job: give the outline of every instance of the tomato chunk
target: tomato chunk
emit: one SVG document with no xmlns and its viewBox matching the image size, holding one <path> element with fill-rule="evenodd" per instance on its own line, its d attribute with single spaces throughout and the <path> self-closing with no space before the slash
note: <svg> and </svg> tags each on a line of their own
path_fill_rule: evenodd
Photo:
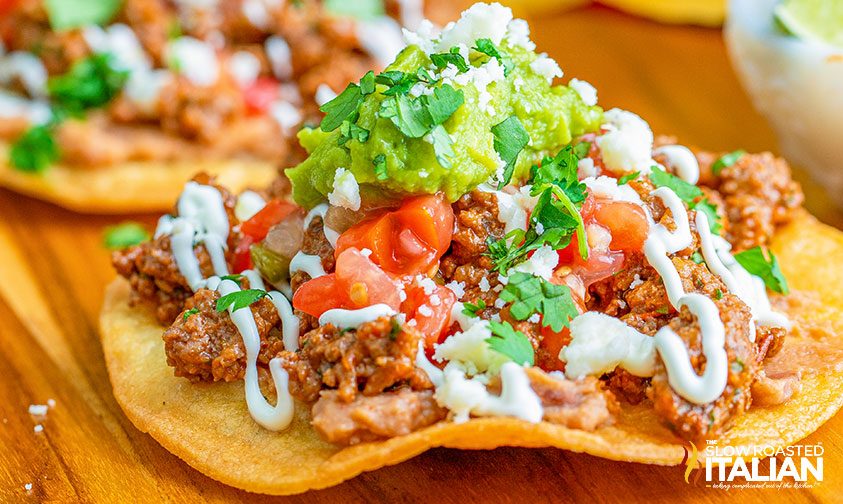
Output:
<svg viewBox="0 0 843 504">
<path fill-rule="evenodd" d="M 254 241 L 249 235 L 243 235 L 235 248 L 233 258 L 233 264 L 232 264 L 234 273 L 240 273 L 245 270 L 251 269 L 253 265 L 251 257 L 250 248 Z"/>
<path fill-rule="evenodd" d="M 610 249 L 624 251 L 641 251 L 649 233 L 649 224 L 645 213 L 641 206 L 630 202 L 612 201 L 596 201 L 593 215 L 595 220 L 609 230 L 612 236 Z"/>
<path fill-rule="evenodd" d="M 318 318 L 326 311 L 335 308 L 344 308 L 350 305 L 350 300 L 348 300 L 346 294 L 338 289 L 335 273 L 317 277 L 306 282 L 297 289 L 293 296 L 292 304 L 296 309 Z"/>
<path fill-rule="evenodd" d="M 370 258 L 386 272 L 396 275 L 412 275 L 427 272 L 437 265 L 438 261 L 449 247 L 453 230 L 454 217 L 452 208 L 441 194 L 431 196 L 422 196 L 409 199 L 396 210 L 387 211 L 355 225 L 340 235 L 335 252 L 337 257 L 348 248 L 367 249 L 372 251 Z"/>
<path fill-rule="evenodd" d="M 290 202 L 278 199 L 275 199 L 268 202 L 265 207 L 248 220 L 241 224 L 241 232 L 251 237 L 254 243 L 262 241 L 268 233 L 271 227 L 278 223 L 297 208 L 296 205 Z"/>
<path fill-rule="evenodd" d="M 270 105 L 279 97 L 279 89 L 280 83 L 274 79 L 269 77 L 260 77 L 243 89 L 243 97 L 248 112 L 253 115 L 266 113 L 269 109 Z"/>
<path fill-rule="evenodd" d="M 453 306 L 456 302 L 456 296 L 451 290 L 443 286 L 436 286 L 429 295 L 424 288 L 413 282 L 404 289 L 408 297 L 401 306 L 401 311 L 406 315 L 408 320 L 415 320 L 415 328 L 420 331 L 425 338 L 425 348 L 432 349 L 434 344 L 440 341 L 441 337 L 449 328 L 450 317 Z"/>
</svg>

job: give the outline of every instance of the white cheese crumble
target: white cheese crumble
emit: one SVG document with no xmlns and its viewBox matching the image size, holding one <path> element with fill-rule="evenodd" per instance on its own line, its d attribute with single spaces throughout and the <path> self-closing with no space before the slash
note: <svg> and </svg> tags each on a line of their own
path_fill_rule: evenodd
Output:
<svg viewBox="0 0 843 504">
<path fill-rule="evenodd" d="M 465 283 L 463 282 L 452 281 L 444 285 L 445 287 L 452 291 L 455 295 L 458 300 L 462 298 L 465 294 Z"/>
<path fill-rule="evenodd" d="M 277 9 L 281 4 L 283 0 L 244 0 L 241 7 L 242 13 L 251 24 L 257 28 L 264 29 L 270 28 L 272 23 L 272 16 L 273 10 Z"/>
<path fill-rule="evenodd" d="M 234 53 L 230 58 L 228 62 L 228 70 L 241 87 L 247 87 L 254 83 L 261 71 L 261 63 L 255 55 L 248 51 L 241 50 Z"/>
<path fill-rule="evenodd" d="M 530 39 L 530 30 L 529 25 L 526 20 L 520 19 L 513 19 L 508 25 L 507 38 L 510 44 L 514 46 L 519 46 L 529 51 L 535 50 L 536 46 Z"/>
<path fill-rule="evenodd" d="M 483 3 L 476 3 L 462 13 L 460 19 L 450 23 L 443 29 L 437 48 L 442 51 L 447 51 L 452 47 L 460 44 L 473 45 L 477 39 L 489 38 L 495 45 L 499 45 L 506 35 L 508 26 L 513 17 L 511 9 L 496 2 L 491 4 Z"/>
<path fill-rule="evenodd" d="M 276 100 L 270 105 L 269 112 L 270 116 L 277 122 L 283 131 L 288 132 L 298 125 L 302 120 L 302 116 L 300 110 L 295 106 L 289 102 L 284 100 Z"/>
<path fill-rule="evenodd" d="M 616 108 L 603 113 L 607 123 L 602 126 L 607 131 L 602 135 L 597 137 L 596 142 L 601 152 L 604 165 L 610 170 L 617 173 L 628 173 L 640 171 L 644 174 L 650 173 L 651 167 L 655 162 L 652 158 L 652 151 L 654 136 L 648 124 L 636 114 Z"/>
<path fill-rule="evenodd" d="M 171 66 L 178 72 L 194 84 L 198 86 L 211 86 L 219 79 L 219 66 L 216 51 L 210 44 L 189 36 L 183 36 L 169 42 L 167 49 L 167 58 Z"/>
<path fill-rule="evenodd" d="M 580 177 L 593 177 L 597 176 L 597 170 L 595 165 L 593 159 L 587 157 L 578 161 L 578 170 Z"/>
<path fill-rule="evenodd" d="M 648 377 L 654 374 L 656 354 L 654 338 L 641 333 L 618 319 L 598 312 L 587 312 L 571 320 L 570 329 L 572 341 L 560 351 L 559 358 L 566 363 L 565 375 L 571 379 L 578 379 L 588 375 L 599 375 L 613 370 L 619 366 L 636 376 Z"/>
<path fill-rule="evenodd" d="M 381 67 L 387 67 L 392 62 L 405 46 L 400 25 L 393 19 L 387 16 L 382 16 L 372 19 L 358 20 L 356 33 L 361 46 L 378 62 Z"/>
<path fill-rule="evenodd" d="M 588 82 L 580 79 L 572 78 L 569 82 L 568 86 L 578 93 L 578 94 L 585 104 L 589 106 L 595 106 L 598 100 L 597 89 Z"/>
<path fill-rule="evenodd" d="M 606 176 L 600 176 L 598 177 L 587 177 L 581 181 L 587 186 L 590 194 L 596 198 L 633 203 L 643 207 L 643 202 L 638 193 L 627 184 L 621 185 L 617 185 L 617 179 Z"/>
<path fill-rule="evenodd" d="M 471 375 L 486 373 L 496 374 L 503 363 L 508 361 L 507 357 L 491 349 L 486 340 L 492 336 L 488 321 L 477 319 L 475 323 L 471 324 L 466 330 L 451 335 L 440 344 L 435 345 L 433 357 L 437 362 L 443 362 L 447 360 L 446 370 L 453 368 L 458 369 L 464 373 Z"/>
<path fill-rule="evenodd" d="M 554 78 L 563 76 L 563 72 L 556 61 L 546 55 L 548 54 L 542 53 L 535 60 L 530 63 L 531 70 L 546 79 L 548 83 L 552 83 Z"/>
<path fill-rule="evenodd" d="M 479 281 L 478 286 L 481 292 L 485 293 L 489 291 L 490 289 L 490 283 L 487 277 L 485 276 Z"/>
<path fill-rule="evenodd" d="M 45 101 L 29 100 L 25 98 L 5 91 L 0 88 L 0 118 L 16 118 L 21 117 L 26 119 L 30 124 L 39 125 L 44 124 L 50 121 L 52 114 L 50 107 Z"/>
<path fill-rule="evenodd" d="M 559 261 L 559 257 L 556 251 L 548 245 L 544 245 L 535 251 L 531 257 L 515 266 L 510 271 L 510 275 L 513 271 L 518 272 L 528 273 L 549 281 Z"/>
<path fill-rule="evenodd" d="M 291 50 L 288 44 L 284 38 L 278 35 L 274 35 L 267 38 L 264 44 L 265 50 L 271 66 L 274 76 L 280 80 L 287 80 L 292 77 L 293 70 L 291 56 Z"/>
<path fill-rule="evenodd" d="M 33 429 L 35 433 L 39 433 L 43 432 L 44 428 L 43 425 L 39 424 L 36 424 Z"/>
<path fill-rule="evenodd" d="M 343 207 L 352 210 L 356 211 L 360 209 L 361 201 L 359 190 L 359 185 L 354 176 L 351 172 L 341 167 L 335 173 L 333 184 L 333 189 L 328 195 L 328 200 L 331 205 Z"/>
<path fill-rule="evenodd" d="M 423 304 L 418 307 L 418 311 L 422 316 L 429 317 L 433 315 L 433 311 L 432 310 L 428 305 Z"/>
<path fill-rule="evenodd" d="M 265 207 L 266 203 L 262 196 L 255 192 L 250 190 L 246 190 L 239 195 L 234 210 L 235 215 L 239 221 L 243 222 L 248 220 Z"/>
<path fill-rule="evenodd" d="M 471 414 L 478 416 L 510 416 L 534 423 L 540 422 L 543 416 L 543 410 L 540 399 L 532 389 L 524 368 L 513 362 L 506 362 L 501 369 L 501 396 L 495 396 L 489 393 L 483 383 L 476 377 L 469 379 L 459 370 L 446 368 L 442 385 L 438 386 L 434 395 L 439 404 L 449 409 L 454 415 L 454 422 L 459 423 L 467 421 Z"/>
<path fill-rule="evenodd" d="M 0 85 L 9 85 L 13 79 L 18 79 L 28 94 L 33 97 L 47 97 L 47 72 L 41 60 L 31 53 L 20 51 L 15 51 L 5 55 L 0 54 Z"/>
<path fill-rule="evenodd" d="M 31 404 L 28 408 L 29 414 L 35 416 L 46 416 L 48 411 L 48 406 L 39 404 Z"/>
<path fill-rule="evenodd" d="M 321 106 L 337 97 L 337 93 L 329 86 L 323 83 L 318 86 L 315 95 L 315 100 L 318 105 Z"/>
</svg>

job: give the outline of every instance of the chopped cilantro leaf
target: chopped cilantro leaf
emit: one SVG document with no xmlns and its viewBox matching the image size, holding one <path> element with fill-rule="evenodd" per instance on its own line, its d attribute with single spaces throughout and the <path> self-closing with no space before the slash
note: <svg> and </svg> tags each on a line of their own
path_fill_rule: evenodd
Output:
<svg viewBox="0 0 843 504">
<path fill-rule="evenodd" d="M 47 13 L 51 27 L 56 30 L 65 30 L 92 25 L 101 25 L 110 21 L 120 8 L 122 4 L 122 0 L 45 0 L 44 7 Z"/>
<path fill-rule="evenodd" d="M 691 259 L 694 263 L 698 264 L 702 264 L 704 262 L 704 258 L 700 251 L 699 250 L 695 250 L 691 255 Z"/>
<path fill-rule="evenodd" d="M 102 106 L 106 104 L 116 97 L 126 82 L 129 75 L 128 71 L 115 69 L 113 65 L 113 57 L 109 54 L 94 54 L 74 63 L 67 73 L 50 78 L 47 85 L 54 106 L 62 112 L 75 116 L 80 116 L 86 110 Z"/>
<path fill-rule="evenodd" d="M 508 322 L 488 322 L 493 335 L 485 340 L 489 345 L 491 349 L 510 358 L 514 362 L 520 365 L 526 365 L 530 366 L 534 365 L 534 350 L 527 336 L 520 332 L 515 330 Z"/>
<path fill-rule="evenodd" d="M 411 74 L 407 74 L 401 71 L 393 70 L 386 71 L 376 76 L 376 83 L 387 86 L 387 90 L 382 93 L 386 96 L 390 96 L 398 94 L 407 94 L 414 84 L 419 81 L 415 75 Z"/>
<path fill-rule="evenodd" d="M 412 138 L 421 138 L 430 133 L 430 138 L 437 160 L 443 167 L 447 168 L 451 166 L 450 159 L 454 154 L 452 146 L 452 141 L 443 125 L 464 102 L 464 95 L 462 90 L 457 90 L 448 84 L 443 84 L 434 90 L 433 94 L 413 98 L 404 94 L 396 94 L 384 100 L 381 105 L 379 116 L 388 119 L 406 136 Z"/>
<path fill-rule="evenodd" d="M 420 138 L 427 134 L 431 128 L 431 121 L 429 113 L 426 111 L 421 100 L 417 99 L 413 99 L 406 95 L 395 95 L 382 102 L 379 117 L 390 119 L 395 126 L 406 136 L 412 138 Z"/>
<path fill-rule="evenodd" d="M 183 317 L 183 321 L 188 321 L 189 317 L 200 312 L 198 308 L 192 308 L 184 312 Z"/>
<path fill-rule="evenodd" d="M 713 163 L 711 168 L 714 175 L 719 175 L 722 169 L 734 165 L 742 157 L 747 153 L 743 150 L 737 150 L 730 153 L 725 154 Z"/>
<path fill-rule="evenodd" d="M 491 130 L 494 136 L 494 148 L 505 164 L 502 177 L 499 181 L 498 189 L 501 189 L 510 182 L 515 168 L 515 164 L 518 156 L 530 140 L 529 136 L 527 132 L 516 115 L 512 115 L 503 121 L 493 126 Z"/>
<path fill-rule="evenodd" d="M 436 159 L 443 168 L 451 168 L 451 159 L 454 155 L 453 146 L 453 141 L 443 125 L 437 125 L 431 130 L 430 135 L 432 142 Z"/>
<path fill-rule="evenodd" d="M 36 173 L 42 171 L 59 159 L 60 153 L 53 135 L 52 129 L 47 125 L 31 127 L 12 144 L 9 154 L 9 162 L 15 168 L 22 171 Z"/>
<path fill-rule="evenodd" d="M 219 298 L 216 303 L 216 310 L 221 313 L 229 308 L 232 312 L 250 306 L 250 305 L 268 295 L 266 291 L 255 289 L 249 289 L 232 292 Z"/>
<path fill-rule="evenodd" d="M 505 288 L 500 294 L 500 298 L 511 303 L 510 312 L 516 320 L 525 320 L 535 313 L 542 314 L 542 326 L 548 327 L 557 332 L 568 326 L 570 320 L 578 315 L 578 310 L 572 298 L 570 289 L 564 285 L 557 285 L 528 273 L 516 272 L 509 276 L 509 280 Z"/>
<path fill-rule="evenodd" d="M 340 137 L 338 140 L 338 145 L 343 145 L 351 140 L 355 140 L 361 143 L 367 142 L 370 133 L 369 130 L 365 129 L 350 121 L 347 120 L 342 122 L 340 129 Z"/>
<path fill-rule="evenodd" d="M 419 99 L 427 103 L 426 107 L 430 115 L 433 124 L 438 125 L 442 124 L 453 115 L 459 107 L 463 105 L 464 101 L 464 95 L 462 91 L 454 89 L 451 85 L 444 84 L 434 89 L 433 95 L 421 97 Z"/>
<path fill-rule="evenodd" d="M 715 293 L 715 299 L 717 300 L 721 300 L 723 297 L 723 293 L 721 289 L 717 289 Z"/>
<path fill-rule="evenodd" d="M 447 53 L 436 53 L 430 55 L 430 59 L 437 69 L 441 70 L 445 68 L 450 64 L 452 64 L 461 72 L 465 72 L 469 70 L 469 65 L 460 53 L 458 48 L 454 47 Z"/>
<path fill-rule="evenodd" d="M 545 157 L 539 165 L 534 165 L 531 170 L 532 177 L 531 182 L 534 188 L 533 194 L 538 194 L 538 188 L 551 184 L 560 188 L 571 202 L 576 205 L 583 203 L 586 196 L 586 186 L 578 180 L 578 162 L 587 154 L 590 144 L 583 142 L 575 146 L 567 145 L 553 158 Z"/>
<path fill-rule="evenodd" d="M 703 196 L 702 191 L 695 185 L 689 183 L 665 171 L 658 167 L 653 166 L 649 178 L 656 187 L 666 187 L 672 190 L 682 200 L 690 205 L 698 198 Z"/>
<path fill-rule="evenodd" d="M 640 174 L 640 170 L 632 173 L 623 176 L 618 179 L 618 185 L 624 185 L 628 183 L 630 181 L 638 178 Z"/>
<path fill-rule="evenodd" d="M 105 247 L 112 250 L 123 249 L 149 240 L 150 236 L 146 229 L 138 223 L 134 222 L 125 222 L 118 225 L 106 228 L 103 237 L 103 242 Z"/>
<path fill-rule="evenodd" d="M 751 274 L 760 277 L 764 282 L 767 288 L 775 292 L 783 294 L 789 294 L 789 289 L 786 280 L 781 270 L 777 259 L 772 251 L 768 251 L 769 257 L 769 261 L 759 245 L 750 249 L 737 253 L 734 256 L 738 263 Z"/>
<path fill-rule="evenodd" d="M 374 171 L 378 180 L 385 180 L 388 178 L 385 154 L 378 154 L 373 160 Z"/>
<path fill-rule="evenodd" d="M 360 84 L 350 83 L 343 92 L 333 99 L 322 105 L 319 110 L 326 114 L 320 125 L 321 130 L 327 132 L 333 131 L 342 125 L 346 121 L 351 123 L 355 123 L 359 114 L 358 110 L 363 101 L 365 96 L 374 92 L 376 78 L 373 72 L 368 71 L 361 80 Z"/>
<path fill-rule="evenodd" d="M 531 226 L 526 232 L 519 229 L 513 230 L 501 239 L 495 240 L 490 237 L 487 241 L 487 250 L 486 255 L 492 259 L 495 265 L 494 270 L 503 273 L 507 272 L 511 267 L 526 258 L 528 254 L 546 244 L 551 246 L 555 249 L 561 249 L 569 244 L 573 233 L 566 229 L 547 229 L 540 235 L 535 231 L 535 226 Z"/>
<path fill-rule="evenodd" d="M 500 64 L 504 67 L 504 75 L 507 77 L 514 67 L 514 64 L 512 60 L 509 56 L 502 54 L 491 40 L 487 38 L 476 39 L 474 50 L 493 58 L 497 59 Z"/>
<path fill-rule="evenodd" d="M 478 312 L 484 310 L 487 306 L 483 299 L 479 299 L 476 304 L 469 303 L 467 302 L 463 304 L 463 308 L 462 313 L 468 316 L 473 317 L 478 317 Z"/>
</svg>

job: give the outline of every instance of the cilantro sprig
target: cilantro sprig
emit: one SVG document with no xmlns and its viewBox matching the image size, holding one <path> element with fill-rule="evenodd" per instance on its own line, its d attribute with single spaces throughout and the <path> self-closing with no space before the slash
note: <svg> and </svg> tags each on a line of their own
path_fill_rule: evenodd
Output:
<svg viewBox="0 0 843 504">
<path fill-rule="evenodd" d="M 542 315 L 542 327 L 549 327 L 557 333 L 569 325 L 570 320 L 578 315 L 578 311 L 571 295 L 570 288 L 564 285 L 556 285 L 540 277 L 521 272 L 517 272 L 510 275 L 508 283 L 500 295 L 501 300 L 512 303 L 509 311 L 516 320 L 522 321 L 527 319 L 534 314 Z"/>
<path fill-rule="evenodd" d="M 77 117 L 87 110 L 103 106 L 115 98 L 122 89 L 129 77 L 129 72 L 115 67 L 113 55 L 106 53 L 98 53 L 74 63 L 68 72 L 62 75 L 50 78 L 47 85 L 54 108 L 58 109 L 57 114 L 65 113 Z"/>
<path fill-rule="evenodd" d="M 492 335 L 485 340 L 489 345 L 491 349 L 509 358 L 514 362 L 520 365 L 524 365 L 533 366 L 535 362 L 535 352 L 529 340 L 525 334 L 516 330 L 507 322 L 498 322 L 490 321 L 489 325 Z"/>
<path fill-rule="evenodd" d="M 716 206 L 706 197 L 701 189 L 695 185 L 687 182 L 667 172 L 656 166 L 653 166 L 648 178 L 657 187 L 666 187 L 672 190 L 681 200 L 687 204 L 689 208 L 705 213 L 708 219 L 710 231 L 715 234 L 719 234 L 722 227 L 719 216 L 716 210 Z"/>
<path fill-rule="evenodd" d="M 577 162 L 588 153 L 589 143 L 565 146 L 555 157 L 545 157 L 540 164 L 532 167 L 530 180 L 532 184 L 531 195 L 539 197 L 532 213 L 529 228 L 525 231 L 516 229 L 500 240 L 489 240 L 487 254 L 495 264 L 495 270 L 505 274 L 511 267 L 527 257 L 530 252 L 547 244 L 557 250 L 569 245 L 574 234 L 578 237 L 578 248 L 582 258 L 587 258 L 588 252 L 583 219 L 579 211 L 586 196 L 586 186 L 577 179 Z"/>
<path fill-rule="evenodd" d="M 751 274 L 760 277 L 765 283 L 766 287 L 775 292 L 782 294 L 789 294 L 789 289 L 786 280 L 781 270 L 777 259 L 772 251 L 768 251 L 769 259 L 765 256 L 764 251 L 759 245 L 750 249 L 737 253 L 734 256 L 738 263 Z"/>
<path fill-rule="evenodd" d="M 216 312 L 222 312 L 229 309 L 233 312 L 243 308 L 247 307 L 268 295 L 266 291 L 255 289 L 247 289 L 229 293 L 219 298 L 216 303 Z"/>
<path fill-rule="evenodd" d="M 192 315 L 199 313 L 199 309 L 194 307 L 184 312 L 182 321 L 186 322 Z"/>
</svg>

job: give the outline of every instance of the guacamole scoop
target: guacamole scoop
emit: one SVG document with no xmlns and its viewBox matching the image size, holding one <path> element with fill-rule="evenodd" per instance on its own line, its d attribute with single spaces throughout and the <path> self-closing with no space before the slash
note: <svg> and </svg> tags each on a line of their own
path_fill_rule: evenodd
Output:
<svg viewBox="0 0 843 504">
<path fill-rule="evenodd" d="M 413 195 L 443 192 L 450 201 L 454 201 L 478 185 L 501 173 L 505 164 L 496 148 L 493 127 L 515 115 L 530 139 L 515 159 L 514 178 L 527 177 L 530 167 L 547 154 L 554 154 L 578 135 L 597 130 L 602 122 L 602 111 L 599 107 L 586 105 L 578 93 L 569 87 L 549 85 L 552 78 L 561 74 L 556 63 L 543 55 L 537 56 L 529 39 L 518 44 L 502 37 L 496 45 L 492 38 L 474 40 L 471 45 L 456 43 L 453 47 L 423 50 L 419 45 L 409 45 L 384 72 L 398 71 L 415 75 L 426 70 L 434 82 L 418 84 L 407 92 L 408 96 L 429 94 L 445 84 L 462 93 L 463 102 L 442 125 L 450 138 L 452 154 L 437 157 L 432 136 L 410 137 L 396 125 L 395 113 L 385 114 L 382 109 L 388 86 L 379 84 L 361 100 L 355 125 L 368 131 L 367 138 L 351 138 L 339 128 L 329 132 L 316 128 L 305 128 L 297 136 L 309 155 L 306 161 L 285 171 L 292 183 L 294 200 L 301 206 L 310 208 L 324 201 L 333 190 L 337 171 L 343 169 L 338 180 L 352 174 L 357 183 L 362 201 L 372 205 Z M 481 46 L 487 49 L 489 42 L 499 55 L 495 57 L 476 49 Z M 442 60 L 452 61 L 461 53 L 459 66 L 468 69 L 461 71 L 453 64 L 443 65 Z M 404 120 L 400 109 L 397 120 Z M 441 37 L 447 36 L 448 27 Z"/>
</svg>

